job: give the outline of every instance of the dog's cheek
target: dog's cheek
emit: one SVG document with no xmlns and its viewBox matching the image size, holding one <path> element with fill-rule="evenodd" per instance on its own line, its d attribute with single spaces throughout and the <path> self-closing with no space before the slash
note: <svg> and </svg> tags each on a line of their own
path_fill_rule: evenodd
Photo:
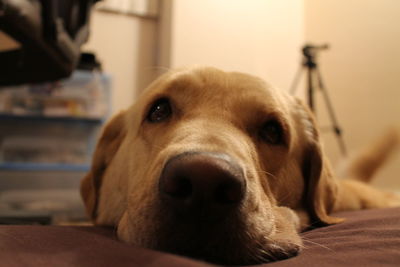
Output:
<svg viewBox="0 0 400 267">
<path fill-rule="evenodd" d="M 151 232 L 150 229 L 147 229 L 146 226 L 149 222 L 145 222 L 140 218 L 133 220 L 132 215 L 125 211 L 122 217 L 118 224 L 117 233 L 118 239 L 122 241 L 132 245 L 144 247 L 151 248 L 153 247 L 150 236 Z"/>
<path fill-rule="evenodd" d="M 243 205 L 241 213 L 243 214 L 246 219 L 249 226 L 249 230 L 258 232 L 259 230 L 264 235 L 269 235 L 273 233 L 275 228 L 274 221 L 275 223 L 275 215 L 274 210 L 275 202 L 271 195 L 267 193 L 265 189 L 257 183 L 257 179 L 248 179 L 247 194 L 246 200 Z"/>
<path fill-rule="evenodd" d="M 300 219 L 298 215 L 292 209 L 285 207 L 275 207 L 274 209 L 275 213 L 278 213 L 277 218 L 278 216 L 278 220 L 277 223 L 281 223 L 287 224 L 294 227 L 295 232 L 298 232 L 300 229 Z"/>
<path fill-rule="evenodd" d="M 271 180 L 269 174 L 265 175 L 259 175 L 265 172 L 263 171 L 257 171 L 255 170 L 247 176 L 251 176 L 256 177 L 253 179 L 248 179 L 249 185 L 249 197 L 265 210 L 270 210 L 267 212 L 271 212 L 272 207 L 276 206 L 276 199 L 273 193 L 273 187 L 271 187 Z"/>
<path fill-rule="evenodd" d="M 272 237 L 275 244 L 279 246 L 285 251 L 289 253 L 294 253 L 299 252 L 303 244 L 303 243 L 298 233 L 300 229 L 300 219 L 294 211 L 288 208 L 284 207 L 274 207 L 275 221 L 276 229 L 276 233 Z"/>
<path fill-rule="evenodd" d="M 126 199 L 128 192 L 127 188 L 128 180 L 126 170 L 125 162 L 126 154 L 124 151 L 119 151 L 115 157 L 113 161 L 108 167 L 104 176 L 102 185 L 100 189 L 100 194 L 99 198 L 97 223 L 104 225 L 110 225 L 115 226 L 119 221 L 123 213 L 126 209 Z"/>
</svg>

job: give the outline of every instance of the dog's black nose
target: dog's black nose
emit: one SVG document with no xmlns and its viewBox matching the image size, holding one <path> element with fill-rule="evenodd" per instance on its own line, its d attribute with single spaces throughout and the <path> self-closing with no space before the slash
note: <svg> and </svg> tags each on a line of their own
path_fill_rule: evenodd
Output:
<svg viewBox="0 0 400 267">
<path fill-rule="evenodd" d="M 205 152 L 188 152 L 178 155 L 170 159 L 166 164 L 161 175 L 159 183 L 159 188 L 162 201 L 167 207 L 182 215 L 200 216 L 204 218 L 214 218 L 224 216 L 228 213 L 235 210 L 245 197 L 246 187 L 243 171 L 237 163 L 231 158 L 224 154 Z"/>
</svg>

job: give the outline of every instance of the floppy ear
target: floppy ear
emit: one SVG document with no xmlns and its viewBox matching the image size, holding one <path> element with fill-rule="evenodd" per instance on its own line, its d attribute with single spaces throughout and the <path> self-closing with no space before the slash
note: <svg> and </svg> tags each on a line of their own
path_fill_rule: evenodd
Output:
<svg viewBox="0 0 400 267">
<path fill-rule="evenodd" d="M 298 108 L 302 126 L 304 130 L 304 137 L 306 144 L 303 154 L 302 169 L 302 173 L 305 183 L 305 206 L 311 220 L 310 223 L 314 226 L 321 226 L 333 224 L 343 221 L 343 219 L 330 216 L 329 214 L 333 211 L 337 195 L 337 182 L 334 178 L 327 159 L 323 153 L 319 139 L 319 134 L 313 114 L 304 104 L 298 101 Z"/>
<path fill-rule="evenodd" d="M 302 171 L 305 182 L 305 194 L 306 208 L 310 216 L 312 225 L 319 226 L 323 226 L 338 223 L 344 221 L 341 218 L 333 217 L 329 215 L 333 210 L 337 196 L 337 183 L 332 175 L 329 164 L 322 154 L 319 143 L 309 145 L 305 152 Z"/>
<path fill-rule="evenodd" d="M 102 181 L 102 176 L 116 153 L 126 133 L 125 125 L 124 121 L 125 117 L 125 112 L 121 112 L 113 118 L 105 127 L 99 140 L 94 154 L 90 171 L 82 180 L 80 189 L 87 213 L 92 220 L 95 220 L 97 216 L 97 209 L 99 193 Z"/>
</svg>

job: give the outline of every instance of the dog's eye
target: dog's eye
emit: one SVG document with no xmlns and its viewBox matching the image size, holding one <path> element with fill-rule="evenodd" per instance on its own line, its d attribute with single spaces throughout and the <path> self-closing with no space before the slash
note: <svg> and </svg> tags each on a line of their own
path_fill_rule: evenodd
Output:
<svg viewBox="0 0 400 267">
<path fill-rule="evenodd" d="M 273 145 L 282 144 L 284 140 L 283 139 L 283 130 L 281 126 L 278 121 L 272 120 L 271 121 L 267 121 L 262 127 L 260 133 L 261 138 L 266 142 Z"/>
<path fill-rule="evenodd" d="M 163 121 L 168 118 L 169 118 L 172 113 L 172 110 L 168 99 L 164 98 L 160 98 L 162 99 L 157 100 L 151 107 L 147 116 L 147 120 L 150 122 L 154 122 L 155 123 Z"/>
</svg>

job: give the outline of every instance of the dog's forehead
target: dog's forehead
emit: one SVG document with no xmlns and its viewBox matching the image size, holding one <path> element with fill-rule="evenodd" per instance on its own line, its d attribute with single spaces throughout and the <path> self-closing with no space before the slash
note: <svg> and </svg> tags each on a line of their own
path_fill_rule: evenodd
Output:
<svg viewBox="0 0 400 267">
<path fill-rule="evenodd" d="M 154 85 L 149 87 L 147 94 L 150 96 L 159 95 L 176 95 L 182 98 L 188 97 L 200 100 L 204 99 L 208 101 L 220 101 L 224 102 L 228 100 L 232 102 L 236 101 L 242 103 L 247 106 L 250 104 L 253 106 L 257 104 L 267 106 L 281 107 L 285 109 L 285 107 L 288 102 L 288 97 L 286 93 L 281 90 L 275 88 L 260 78 L 248 74 L 237 72 L 225 72 L 218 69 L 207 67 L 195 68 L 174 71 L 166 74 Z"/>
</svg>

